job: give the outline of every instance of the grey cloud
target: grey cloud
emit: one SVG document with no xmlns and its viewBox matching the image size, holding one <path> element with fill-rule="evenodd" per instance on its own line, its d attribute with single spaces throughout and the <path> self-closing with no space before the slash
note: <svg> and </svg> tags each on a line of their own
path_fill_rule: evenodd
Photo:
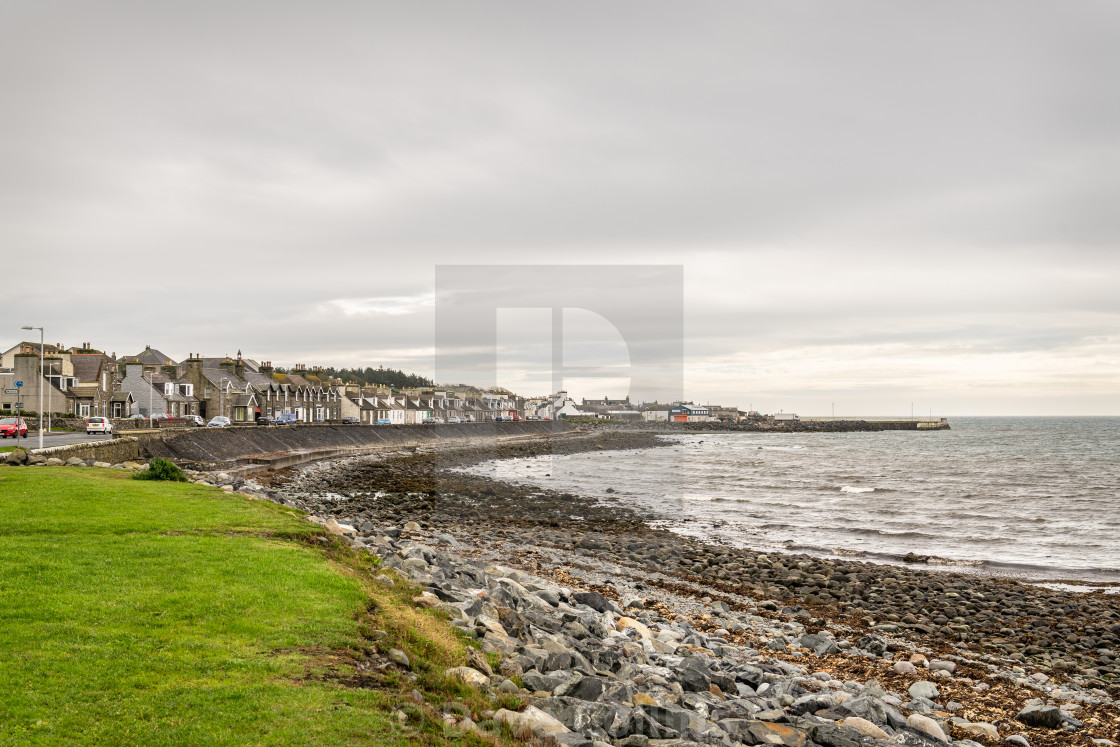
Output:
<svg viewBox="0 0 1120 747">
<path fill-rule="evenodd" d="M 400 298 L 432 292 L 433 266 L 443 263 L 669 262 L 686 265 L 690 352 L 915 339 L 1041 349 L 1115 334 L 1118 220 L 1120 106 L 1111 71 L 1120 68 L 1120 10 L 1112 3 L 1089 0 L 1055 6 L 1014 3 L 649 3 L 376 3 L 8 4 L 0 31 L 0 84 L 7 114 L 0 122 L 0 251 L 51 264 L 52 283 L 115 286 L 120 273 L 79 271 L 93 255 L 125 265 L 128 292 L 91 309 L 73 294 L 23 282 L 8 291 L 12 302 L 67 335 L 210 349 L 253 339 L 275 359 L 321 354 L 343 363 L 349 351 L 411 351 L 432 341 L 428 313 L 327 318 L 321 310 L 339 299 Z M 838 272 L 828 253 L 888 290 L 832 296 Z M 917 303 L 903 288 L 933 267 L 941 303 Z M 163 294 L 196 299 L 189 313 L 143 312 Z M 751 259 L 776 252 L 787 260 L 760 266 L 783 274 L 752 275 Z M 733 286 L 740 294 L 711 294 L 708 285 Z M 424 355 L 385 363 L 422 366 Z"/>
</svg>

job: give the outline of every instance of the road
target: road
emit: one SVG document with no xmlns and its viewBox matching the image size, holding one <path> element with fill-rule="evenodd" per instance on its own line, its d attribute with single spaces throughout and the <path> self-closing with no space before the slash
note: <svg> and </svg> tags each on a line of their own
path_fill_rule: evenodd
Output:
<svg viewBox="0 0 1120 747">
<path fill-rule="evenodd" d="M 102 434 L 87 434 L 81 431 L 44 434 L 44 447 L 58 446 L 91 441 L 104 440 L 112 437 Z M 38 448 L 39 442 L 37 433 L 31 432 L 26 439 L 0 439 L 0 446 L 12 446 L 17 445 L 31 449 Z"/>
</svg>

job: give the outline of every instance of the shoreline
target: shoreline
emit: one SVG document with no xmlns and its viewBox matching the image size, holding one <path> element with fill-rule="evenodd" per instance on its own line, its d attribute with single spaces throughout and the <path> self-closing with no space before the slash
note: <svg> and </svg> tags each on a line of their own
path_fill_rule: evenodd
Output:
<svg viewBox="0 0 1120 747">
<path fill-rule="evenodd" d="M 712 587 L 786 599 L 848 619 L 877 616 L 875 622 L 906 629 L 919 637 L 983 646 L 988 653 L 1016 654 L 1046 670 L 1090 672 L 1100 667 L 1115 680 L 1120 678 L 1120 660 L 1100 660 L 1094 650 L 1120 648 L 1120 595 L 1052 589 L 1024 581 L 914 565 L 885 565 L 857 559 L 821 558 L 800 553 L 781 554 L 717 545 L 649 526 L 646 518 L 624 506 L 608 505 L 572 494 L 536 489 L 451 470 L 488 459 L 622 448 L 647 448 L 658 440 L 650 434 L 604 431 L 553 443 L 542 441 L 440 451 L 419 451 L 321 464 L 295 471 L 296 480 L 271 493 L 313 513 L 327 510 L 341 520 L 398 525 L 417 519 L 441 531 L 524 532 L 527 543 L 570 548 L 588 544 L 606 556 L 623 555 L 632 564 L 670 569 L 676 578 L 694 580 Z M 614 540 L 644 544 L 661 549 L 617 552 Z M 919 588 L 942 586 L 941 595 L 912 596 Z M 324 493 L 354 496 L 340 501 L 314 499 Z M 1055 623 L 1050 610 L 1062 610 L 1063 619 Z M 1026 619 L 1043 627 L 1017 628 Z"/>
<path fill-rule="evenodd" d="M 1120 646 L 1120 598 L 1099 593 L 1070 593 L 1011 580 L 968 575 L 937 569 L 879 565 L 862 561 L 761 553 L 715 545 L 648 526 L 644 518 L 621 506 L 608 506 L 571 494 L 539 490 L 451 471 L 457 467 L 488 459 L 556 452 L 640 448 L 648 435 L 599 432 L 557 443 L 524 442 L 481 449 L 417 451 L 304 466 L 269 478 L 268 497 L 355 527 L 356 539 L 404 571 L 418 570 L 408 547 L 420 542 L 477 565 L 499 563 L 544 582 L 593 591 L 620 603 L 633 597 L 659 614 L 646 622 L 679 620 L 722 641 L 733 640 L 773 660 L 823 667 L 839 678 L 871 677 L 885 686 L 902 682 L 903 655 L 954 661 L 961 671 L 937 682 L 963 706 L 952 712 L 940 701 L 928 710 L 954 738 L 992 744 L 977 734 L 961 731 L 962 715 L 996 724 L 1001 735 L 1021 729 L 1031 745 L 1093 744 L 1087 737 L 1120 740 L 1120 663 L 1112 652 Z M 1025 706 L 1033 697 L 1062 705 L 1073 720 L 1057 731 L 1030 729 L 1005 712 L 1011 703 Z M 819 632 L 846 645 L 839 654 L 823 655 L 804 650 L 798 642 Z M 567 700 L 537 692 L 540 706 L 560 716 Z M 743 634 L 713 627 L 744 624 Z M 783 719 L 809 729 L 785 709 Z M 876 639 L 896 652 L 880 652 Z M 997 691 L 1004 701 L 991 701 Z"/>
<path fill-rule="evenodd" d="M 684 520 L 661 517 L 646 519 L 651 526 L 714 545 L 734 547 L 754 552 L 862 562 L 883 566 L 925 570 L 936 573 L 956 573 L 987 578 L 1007 579 L 1035 585 L 1060 584 L 1088 592 L 1098 590 L 1108 593 L 1120 593 L 1120 570 L 1109 568 L 1074 568 L 992 560 L 983 558 L 955 558 L 924 554 L 852 549 L 841 546 L 825 547 L 795 544 L 791 542 L 762 546 L 727 535 L 714 537 L 723 522 L 689 518 Z M 561 491 L 543 484 L 519 479 L 515 476 L 491 477 L 531 491 L 549 490 Z M 658 436 L 675 436 L 686 435 L 649 429 L 631 429 L 623 428 L 603 428 L 592 433 L 638 432 Z M 621 510 L 633 510 L 613 497 L 601 495 L 588 496 L 589 500 L 615 502 Z M 627 447 L 633 449 L 673 446 L 675 442 L 663 441 L 647 446 Z M 486 478 L 490 476 L 478 471 L 468 471 L 467 474 Z M 474 466 L 486 462 L 480 459 Z"/>
</svg>

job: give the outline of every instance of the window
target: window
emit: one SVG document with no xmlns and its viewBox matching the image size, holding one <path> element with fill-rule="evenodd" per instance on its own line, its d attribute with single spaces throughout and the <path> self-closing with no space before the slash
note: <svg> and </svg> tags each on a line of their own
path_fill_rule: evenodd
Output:
<svg viewBox="0 0 1120 747">
<path fill-rule="evenodd" d="M 208 384 L 204 388 L 204 398 L 208 400 L 211 396 L 211 388 Z"/>
<path fill-rule="evenodd" d="M 90 406 L 87 402 L 79 405 L 79 415 L 82 417 L 89 417 L 90 413 Z"/>
</svg>

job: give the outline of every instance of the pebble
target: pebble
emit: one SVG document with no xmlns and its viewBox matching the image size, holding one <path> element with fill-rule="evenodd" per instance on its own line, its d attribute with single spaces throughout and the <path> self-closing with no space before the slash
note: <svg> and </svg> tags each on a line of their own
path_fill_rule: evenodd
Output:
<svg viewBox="0 0 1120 747">
<path fill-rule="evenodd" d="M 947 742 L 949 739 L 939 724 L 933 719 L 917 713 L 912 713 L 906 720 L 907 725 L 917 730 L 925 733 L 939 740 Z"/>
</svg>

